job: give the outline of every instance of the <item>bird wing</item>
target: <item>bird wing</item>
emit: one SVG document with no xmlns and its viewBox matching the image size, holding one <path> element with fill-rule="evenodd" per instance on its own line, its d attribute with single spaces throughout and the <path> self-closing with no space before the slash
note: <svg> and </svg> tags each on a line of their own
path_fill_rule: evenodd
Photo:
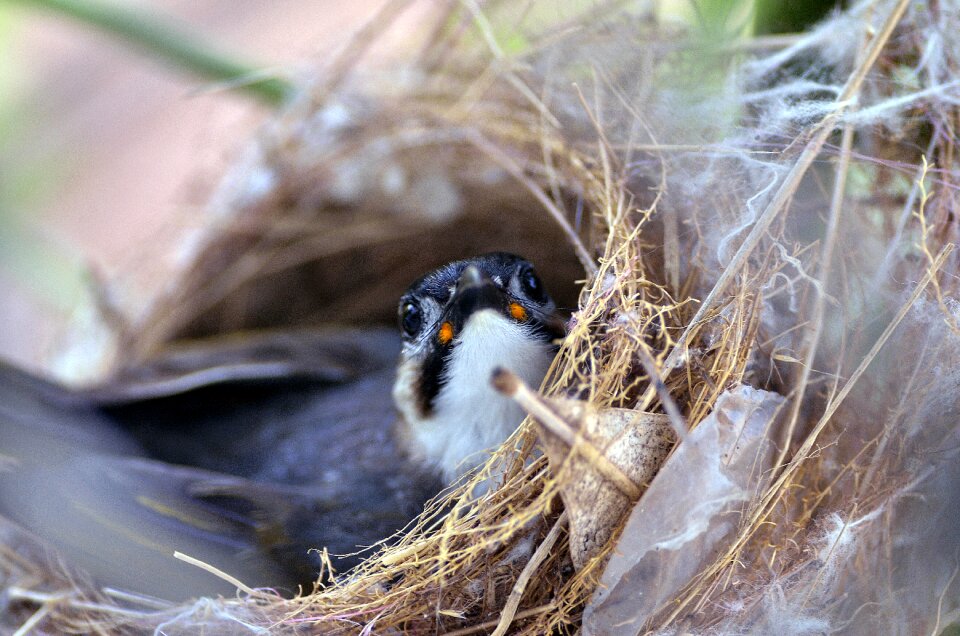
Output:
<svg viewBox="0 0 960 636">
<path fill-rule="evenodd" d="M 0 508 L 9 519 L 23 526 L 68 558 L 69 563 L 88 573 L 100 585 L 177 601 L 197 596 L 235 593 L 234 586 L 195 566 L 174 558 L 175 551 L 202 560 L 253 587 L 290 579 L 277 563 L 259 548 L 256 524 L 191 495 L 190 490 L 210 478 L 221 482 L 226 478 L 191 469 L 142 460 L 94 455 L 78 455 L 52 465 L 22 465 L 0 476 Z"/>
<path fill-rule="evenodd" d="M 175 551 L 190 555 L 225 571 L 251 586 L 292 579 L 262 546 L 264 537 L 276 535 L 265 528 L 262 519 L 282 519 L 289 504 L 303 496 L 292 487 L 267 485 L 196 468 L 176 466 L 136 456 L 137 446 L 98 412 L 69 402 L 57 387 L 0 364 L 0 500 L 0 513 L 45 541 L 100 584 L 178 601 L 197 595 L 232 594 L 235 588 L 209 573 L 174 558 Z M 207 495 L 215 490 L 256 493 L 257 506 L 244 509 Z"/>
<path fill-rule="evenodd" d="M 329 547 L 332 553 L 347 553 L 386 537 L 409 521 L 438 486 L 407 470 L 393 445 L 389 429 L 393 414 L 389 391 L 398 344 L 394 333 L 375 331 L 330 333 L 310 339 L 315 352 L 324 351 L 330 364 L 316 363 L 327 375 L 322 381 L 303 384 L 278 378 L 252 391 L 239 371 L 229 380 L 181 391 L 190 384 L 174 381 L 169 395 L 151 393 L 136 379 L 116 384 L 112 409 L 98 408 L 95 394 L 71 392 L 0 364 L 0 513 L 46 540 L 101 584 L 174 600 L 217 593 L 232 594 L 233 588 L 210 574 L 172 557 L 175 550 L 197 558 L 253 586 L 311 582 L 316 576 L 318 557 L 307 555 L 309 548 Z M 225 354 L 213 348 L 185 363 L 165 366 L 168 379 L 201 372 L 214 379 L 223 362 L 250 370 L 258 354 L 267 354 L 263 341 Z M 356 558 L 336 562 L 341 571 L 356 562 Z M 142 447 L 164 461 L 144 459 Z M 335 363 L 344 369 L 338 381 L 332 372 Z M 128 377 L 159 377 L 145 371 Z M 136 402 L 135 395 L 154 397 Z"/>
<path fill-rule="evenodd" d="M 177 341 L 169 344 L 146 360 L 124 367 L 102 384 L 79 393 L 85 400 L 102 405 L 117 405 L 181 394 L 200 388 L 232 383 L 262 383 L 278 380 L 290 381 L 295 379 L 336 383 L 346 382 L 370 371 L 393 366 L 396 362 L 398 339 L 394 330 L 379 328 L 353 329 L 334 327 L 240 332 L 200 339 Z"/>
</svg>

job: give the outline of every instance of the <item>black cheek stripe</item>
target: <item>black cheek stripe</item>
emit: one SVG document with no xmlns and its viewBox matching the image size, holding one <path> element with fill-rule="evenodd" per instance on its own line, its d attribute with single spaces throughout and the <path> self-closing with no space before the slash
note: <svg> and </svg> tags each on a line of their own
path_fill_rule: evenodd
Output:
<svg viewBox="0 0 960 636">
<path fill-rule="evenodd" d="M 418 387 L 418 406 L 423 416 L 428 417 L 434 412 L 437 396 L 447 381 L 444 371 L 450 355 L 450 349 L 442 346 L 431 350 L 424 362 Z"/>
</svg>

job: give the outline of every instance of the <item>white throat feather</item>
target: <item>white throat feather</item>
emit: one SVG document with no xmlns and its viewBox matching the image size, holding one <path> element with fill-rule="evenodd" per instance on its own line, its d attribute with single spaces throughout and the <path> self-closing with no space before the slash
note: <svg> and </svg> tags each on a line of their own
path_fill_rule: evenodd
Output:
<svg viewBox="0 0 960 636">
<path fill-rule="evenodd" d="M 528 385 L 536 387 L 540 385 L 554 355 L 554 349 L 549 343 L 531 333 L 532 327 L 511 320 L 490 309 L 474 313 L 455 339 L 443 372 L 445 381 L 437 396 L 431 413 L 425 417 L 415 406 L 416 381 L 419 370 L 410 365 L 401 365 L 393 392 L 402 416 L 401 441 L 413 460 L 440 473 L 449 482 L 484 462 L 489 454 L 512 433 L 524 418 L 524 411 L 511 400 L 497 393 L 490 383 L 494 369 L 501 366 L 514 372 Z"/>
</svg>

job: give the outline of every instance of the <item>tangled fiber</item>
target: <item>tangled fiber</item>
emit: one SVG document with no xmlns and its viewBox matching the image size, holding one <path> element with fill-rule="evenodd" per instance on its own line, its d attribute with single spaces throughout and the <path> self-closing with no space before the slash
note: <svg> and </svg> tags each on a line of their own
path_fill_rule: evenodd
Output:
<svg viewBox="0 0 960 636">
<path fill-rule="evenodd" d="M 537 3 L 464 3 L 443 8 L 424 49 L 388 74 L 355 71 L 355 56 L 404 3 L 392 3 L 344 56 L 271 122 L 227 176 L 210 208 L 209 228 L 192 238 L 176 277 L 142 312 L 119 321 L 104 355 L 116 366 L 136 363 L 170 340 L 234 327 L 389 315 L 397 290 L 431 264 L 493 247 L 520 250 L 536 262 L 552 287 L 582 281 L 569 331 L 541 393 L 596 414 L 654 414 L 680 440 L 656 477 L 635 483 L 640 501 L 606 485 L 620 498 L 597 550 L 571 555 L 570 531 L 588 511 L 563 505 L 565 491 L 585 475 L 584 463 L 536 450 L 551 433 L 530 420 L 478 472 L 445 493 L 400 538 L 332 585 L 289 599 L 242 587 L 238 597 L 156 609 L 90 591 L 75 579 L 43 580 L 11 591 L 8 600 L 32 608 L 33 618 L 73 631 L 419 633 L 769 633 L 936 633 L 960 617 L 960 514 L 953 502 L 960 489 L 960 312 L 957 271 L 960 93 L 960 7 L 955 1 L 867 0 L 796 37 L 767 39 L 721 37 L 658 19 L 647 5 L 599 4 L 586 13 L 547 21 Z M 588 439 L 572 442 L 588 466 L 611 460 Z M 571 427 L 578 422 L 555 402 L 533 396 Z M 500 487 L 477 494 L 488 479 Z"/>
</svg>

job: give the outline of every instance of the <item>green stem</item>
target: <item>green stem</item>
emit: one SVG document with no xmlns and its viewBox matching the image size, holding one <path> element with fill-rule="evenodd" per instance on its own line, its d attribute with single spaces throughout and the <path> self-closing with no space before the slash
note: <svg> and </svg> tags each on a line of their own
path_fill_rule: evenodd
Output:
<svg viewBox="0 0 960 636">
<path fill-rule="evenodd" d="M 292 85 L 277 77 L 263 77 L 263 72 L 254 66 L 238 62 L 235 58 L 202 44 L 202 36 L 187 31 L 158 16 L 140 10 L 89 0 L 7 0 L 22 4 L 50 10 L 101 29 L 125 40 L 148 53 L 165 60 L 176 67 L 188 70 L 204 79 L 231 84 L 271 105 L 279 105 L 292 93 Z"/>
</svg>

